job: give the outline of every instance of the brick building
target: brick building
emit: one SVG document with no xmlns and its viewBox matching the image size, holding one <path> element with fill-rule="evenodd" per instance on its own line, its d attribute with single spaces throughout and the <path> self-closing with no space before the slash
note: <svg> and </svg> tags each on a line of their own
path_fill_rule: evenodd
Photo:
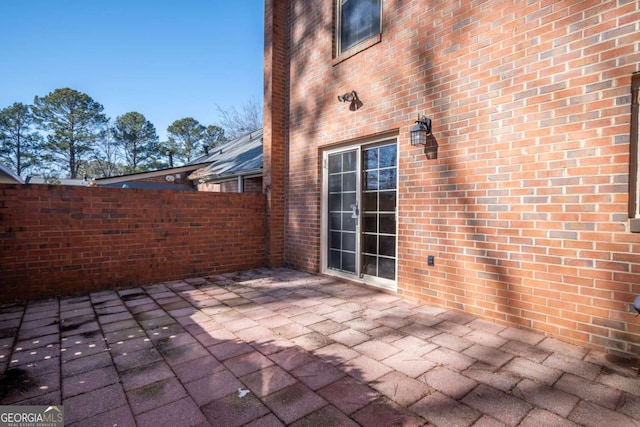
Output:
<svg viewBox="0 0 640 427">
<path fill-rule="evenodd" d="M 640 354 L 640 325 L 629 305 L 640 291 L 640 245 L 637 174 L 637 109 L 640 62 L 640 4 L 636 1 L 449 1 L 363 0 L 315 2 L 311 8 L 305 0 L 265 0 L 265 44 L 264 190 L 267 195 L 268 262 L 342 277 L 447 307 L 454 307 L 494 321 L 516 325 L 568 341 L 625 354 Z M 410 133 L 419 115 L 431 119 L 431 132 L 424 145 L 411 146 Z"/>
<path fill-rule="evenodd" d="M 188 179 L 192 181 L 199 191 L 224 192 L 243 192 L 262 193 L 262 158 L 263 154 L 262 139 L 262 130 L 254 130 L 236 139 L 221 143 L 197 161 L 204 161 L 208 163 L 205 167 L 199 168 L 189 175 Z"/>
<path fill-rule="evenodd" d="M 208 166 L 210 164 L 205 162 L 199 163 L 194 162 L 186 165 L 156 170 L 102 178 L 96 178 L 90 185 L 102 187 L 125 188 L 147 189 L 168 190 L 195 190 L 196 188 L 188 177 L 193 172 L 198 169 Z"/>
<path fill-rule="evenodd" d="M 254 130 L 238 138 L 223 142 L 211 149 L 207 149 L 206 153 L 185 165 L 163 169 L 95 179 L 90 185 L 105 187 L 172 190 L 193 190 L 209 192 L 243 192 L 262 193 L 262 130 Z M 77 180 L 77 185 L 88 185 L 81 180 Z"/>
</svg>

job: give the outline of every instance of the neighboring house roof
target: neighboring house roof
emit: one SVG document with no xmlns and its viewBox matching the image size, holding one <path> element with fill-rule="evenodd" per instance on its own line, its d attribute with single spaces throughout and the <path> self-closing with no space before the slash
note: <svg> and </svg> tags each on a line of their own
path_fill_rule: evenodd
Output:
<svg viewBox="0 0 640 427">
<path fill-rule="evenodd" d="M 153 189 L 175 189 L 173 190 L 187 189 L 192 190 L 193 188 L 187 185 L 174 183 L 176 174 L 187 174 L 197 169 L 209 165 L 205 162 L 196 162 L 182 166 L 162 169 L 153 171 L 142 172 L 96 179 L 94 181 L 95 185 L 107 187 L 119 187 Z M 145 182 L 140 180 L 159 177 L 172 177 L 172 179 L 167 179 L 167 183 Z"/>
<path fill-rule="evenodd" d="M 24 182 L 20 177 L 7 167 L 0 163 L 0 183 L 23 184 Z"/>
<path fill-rule="evenodd" d="M 49 178 L 34 176 L 28 176 L 25 181 L 26 184 L 42 184 L 46 185 L 51 184 L 59 185 L 80 186 L 86 186 L 89 182 L 88 180 L 84 179 L 57 178 Z"/>
<path fill-rule="evenodd" d="M 208 166 L 197 170 L 187 178 L 194 180 L 199 179 L 205 181 L 210 181 L 220 179 L 227 179 L 236 176 L 242 176 L 262 173 L 263 161 L 262 129 L 252 132 L 234 140 L 224 142 L 212 149 L 208 156 L 204 156 L 198 159 L 199 162 L 205 162 L 210 164 Z"/>
</svg>

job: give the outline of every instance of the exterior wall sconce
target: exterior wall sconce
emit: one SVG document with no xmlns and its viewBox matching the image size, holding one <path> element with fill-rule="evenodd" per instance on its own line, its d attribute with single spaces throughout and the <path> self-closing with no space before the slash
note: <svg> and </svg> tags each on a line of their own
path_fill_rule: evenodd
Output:
<svg viewBox="0 0 640 427">
<path fill-rule="evenodd" d="M 410 132 L 410 141 L 412 146 L 427 145 L 428 143 L 427 137 L 431 135 L 432 124 L 431 123 L 431 118 L 426 118 L 428 117 L 418 115 L 418 120 L 414 123 L 416 123 Z"/>
<path fill-rule="evenodd" d="M 338 96 L 338 101 L 341 102 L 351 102 L 355 99 L 357 99 L 357 95 L 355 91 L 352 91 Z"/>
<path fill-rule="evenodd" d="M 350 92 L 348 92 L 342 95 L 338 95 L 338 101 L 342 103 L 346 102 L 350 102 L 349 110 L 354 111 L 358 109 L 363 106 L 363 104 L 358 97 L 357 93 L 353 90 Z"/>
</svg>

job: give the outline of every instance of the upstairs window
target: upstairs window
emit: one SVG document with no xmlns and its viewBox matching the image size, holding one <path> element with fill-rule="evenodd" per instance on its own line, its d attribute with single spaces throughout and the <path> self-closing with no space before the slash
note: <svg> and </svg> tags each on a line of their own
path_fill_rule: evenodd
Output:
<svg viewBox="0 0 640 427">
<path fill-rule="evenodd" d="M 631 219 L 631 232 L 640 232 L 640 170 L 639 166 L 640 162 L 640 150 L 639 146 L 640 124 L 640 72 L 637 72 L 632 75 L 631 95 L 631 122 L 630 145 L 630 157 L 629 162 L 630 166 L 629 183 L 629 216 Z"/>
<path fill-rule="evenodd" d="M 381 0 L 337 0 L 337 51 L 339 56 L 347 50 L 356 45 L 372 37 L 379 35 L 382 31 L 381 14 Z"/>
</svg>

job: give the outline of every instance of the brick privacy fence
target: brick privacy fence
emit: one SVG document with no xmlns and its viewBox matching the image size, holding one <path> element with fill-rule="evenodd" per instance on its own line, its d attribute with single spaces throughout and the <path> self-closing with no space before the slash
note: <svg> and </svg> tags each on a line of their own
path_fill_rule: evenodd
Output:
<svg viewBox="0 0 640 427">
<path fill-rule="evenodd" d="M 161 281 L 174 280 L 259 267 L 265 265 L 265 198 L 263 194 L 237 194 L 34 185 L 0 185 L 0 302 L 34 299 L 108 289 L 143 285 Z"/>
<path fill-rule="evenodd" d="M 631 74 L 640 69 L 640 7 L 638 1 L 554 1 L 412 2 L 396 0 L 383 1 L 383 31 L 379 42 L 347 58 L 334 58 L 335 2 L 322 2 L 309 9 L 304 0 L 290 0 L 285 12 L 277 16 L 276 27 L 288 29 L 291 83 L 288 89 L 289 115 L 285 259 L 291 265 L 314 272 L 320 269 L 322 150 L 384 134 L 398 138 L 399 167 L 398 222 L 398 291 L 407 296 L 463 310 L 488 319 L 532 329 L 574 343 L 640 355 L 640 322 L 628 305 L 640 291 L 640 235 L 627 230 Z M 408 134 L 419 112 L 433 119 L 433 135 L 439 147 L 437 159 L 428 159 L 422 148 L 410 147 Z M 355 89 L 364 105 L 352 112 L 335 96 Z M 280 142 L 265 135 L 264 146 Z M 427 255 L 435 255 L 435 266 L 427 265 Z"/>
</svg>

